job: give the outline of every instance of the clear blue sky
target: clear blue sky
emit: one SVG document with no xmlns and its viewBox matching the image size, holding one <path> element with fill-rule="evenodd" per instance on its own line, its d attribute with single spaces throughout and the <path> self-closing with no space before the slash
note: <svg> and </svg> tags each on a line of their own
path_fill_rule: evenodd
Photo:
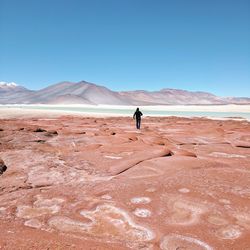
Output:
<svg viewBox="0 0 250 250">
<path fill-rule="evenodd" d="M 250 0 L 97 0 L 0 0 L 0 81 L 13 81 L 32 89 L 39 89 L 64 80 L 75 81 L 85 80 L 103 85 L 114 90 L 131 90 L 136 89 L 157 90 L 163 88 L 178 88 L 182 89 L 208 91 L 223 96 L 250 96 Z"/>
</svg>

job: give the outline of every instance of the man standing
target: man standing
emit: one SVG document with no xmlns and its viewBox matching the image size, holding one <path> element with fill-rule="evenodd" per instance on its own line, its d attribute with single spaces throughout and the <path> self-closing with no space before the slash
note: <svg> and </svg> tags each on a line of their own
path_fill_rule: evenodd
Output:
<svg viewBox="0 0 250 250">
<path fill-rule="evenodd" d="M 136 119 L 136 128 L 139 129 L 140 129 L 141 121 L 141 116 L 143 115 L 141 111 L 140 112 L 139 108 L 137 108 L 133 116 L 133 119 L 137 118 Z"/>
</svg>

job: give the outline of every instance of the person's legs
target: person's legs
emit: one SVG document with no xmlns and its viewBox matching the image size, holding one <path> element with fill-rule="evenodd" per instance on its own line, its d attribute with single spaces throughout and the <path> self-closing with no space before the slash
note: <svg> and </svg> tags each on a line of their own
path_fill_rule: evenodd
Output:
<svg viewBox="0 0 250 250">
<path fill-rule="evenodd" d="M 141 119 L 137 119 L 136 125 L 137 129 L 140 129 L 141 121 Z"/>
<path fill-rule="evenodd" d="M 140 120 L 136 119 L 136 128 L 139 129 L 139 121 Z"/>
</svg>

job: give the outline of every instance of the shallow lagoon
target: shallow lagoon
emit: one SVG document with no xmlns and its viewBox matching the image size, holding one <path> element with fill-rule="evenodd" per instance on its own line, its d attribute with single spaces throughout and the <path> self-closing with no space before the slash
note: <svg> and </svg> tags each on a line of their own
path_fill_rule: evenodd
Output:
<svg viewBox="0 0 250 250">
<path fill-rule="evenodd" d="M 51 105 L 4 105 L 0 107 L 1 108 L 17 108 L 37 110 L 53 110 L 58 111 L 75 112 L 89 114 L 117 115 L 128 116 L 133 114 L 135 107 L 123 107 L 119 108 L 119 106 L 110 107 L 90 106 L 75 106 L 71 105 L 67 106 Z M 193 117 L 201 117 L 222 118 L 244 118 L 250 121 L 250 112 L 237 112 L 233 111 L 229 112 L 197 111 L 177 111 L 173 109 L 171 111 L 171 106 L 167 106 L 166 111 L 162 107 L 157 110 L 157 107 L 151 108 L 143 107 L 141 109 L 145 117 L 146 116 L 170 116 Z"/>
</svg>

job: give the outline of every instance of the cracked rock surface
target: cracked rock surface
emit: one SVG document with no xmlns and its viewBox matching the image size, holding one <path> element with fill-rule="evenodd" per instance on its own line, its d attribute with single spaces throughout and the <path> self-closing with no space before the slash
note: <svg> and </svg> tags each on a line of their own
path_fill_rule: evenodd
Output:
<svg viewBox="0 0 250 250">
<path fill-rule="evenodd" d="M 2 159 L 0 157 L 0 175 L 4 173 L 7 169 L 7 167 Z"/>
<path fill-rule="evenodd" d="M 142 129 L 136 131 L 133 119 L 125 117 L 96 118 L 75 116 L 63 116 L 54 118 L 37 118 L 0 119 L 0 230 L 0 249 L 145 249 L 157 249 L 166 250 L 185 249 L 192 250 L 215 249 L 249 250 L 250 240 L 250 125 L 247 121 L 227 120 L 223 121 L 200 118 L 186 118 L 166 117 L 159 118 L 145 117 L 142 122 Z M 1 170 L 6 166 L 5 172 Z"/>
</svg>

